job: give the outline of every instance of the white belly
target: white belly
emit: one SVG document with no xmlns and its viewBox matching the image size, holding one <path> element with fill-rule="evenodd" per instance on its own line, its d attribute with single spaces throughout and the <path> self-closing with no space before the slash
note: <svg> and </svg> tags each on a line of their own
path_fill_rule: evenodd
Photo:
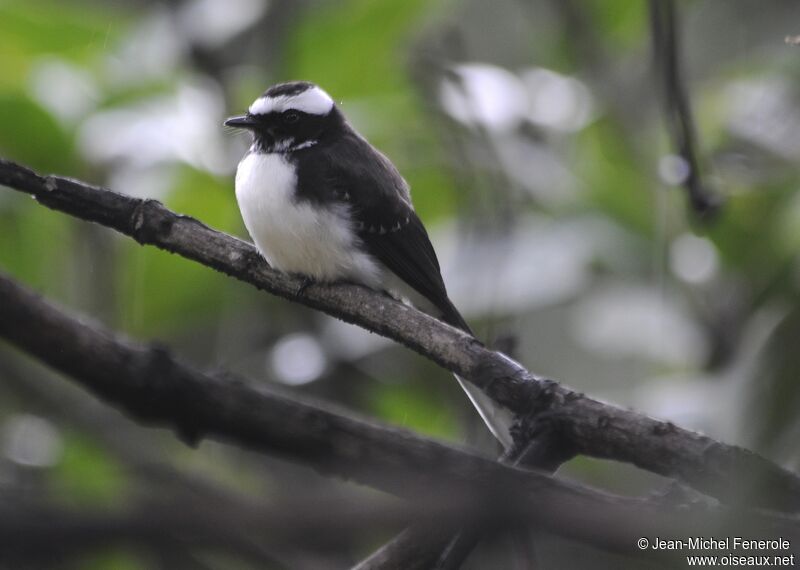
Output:
<svg viewBox="0 0 800 570">
<path fill-rule="evenodd" d="M 294 166 L 281 154 L 250 153 L 239 164 L 236 176 L 236 196 L 245 225 L 257 248 L 272 266 L 284 272 L 301 274 L 325 281 L 352 280 L 373 287 L 379 286 L 382 272 L 377 263 L 362 250 L 359 239 L 353 230 L 348 208 L 344 205 L 325 207 L 295 200 L 294 195 L 297 180 Z"/>
</svg>

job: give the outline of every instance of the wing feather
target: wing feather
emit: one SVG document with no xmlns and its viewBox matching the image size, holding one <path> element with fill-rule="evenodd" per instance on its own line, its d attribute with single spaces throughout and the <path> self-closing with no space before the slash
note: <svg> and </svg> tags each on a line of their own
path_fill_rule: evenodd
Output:
<svg viewBox="0 0 800 570">
<path fill-rule="evenodd" d="M 356 134 L 352 133 L 336 151 L 342 156 L 331 156 L 328 162 L 327 186 L 350 204 L 357 232 L 369 252 L 391 271 L 440 310 L 445 321 L 470 333 L 468 326 L 448 297 L 438 260 L 426 230 L 412 206 L 408 185 L 389 160 Z M 369 159 L 365 165 L 365 154 Z"/>
</svg>

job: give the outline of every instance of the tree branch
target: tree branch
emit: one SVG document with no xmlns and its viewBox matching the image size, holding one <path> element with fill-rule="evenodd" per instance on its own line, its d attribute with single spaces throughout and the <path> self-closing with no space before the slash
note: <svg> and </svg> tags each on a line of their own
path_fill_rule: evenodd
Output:
<svg viewBox="0 0 800 570">
<path fill-rule="evenodd" d="M 721 201 L 719 197 L 711 192 L 702 178 L 698 153 L 697 132 L 683 75 L 679 53 L 676 7 L 673 0 L 650 0 L 650 15 L 655 69 L 659 72 L 665 118 L 672 135 L 673 143 L 679 155 L 686 161 L 688 172 L 684 183 L 692 209 L 701 219 L 710 220 L 719 212 Z"/>
<path fill-rule="evenodd" d="M 78 181 L 54 176 L 43 177 L 24 167 L 0 158 L 0 184 L 31 194 L 42 204 L 80 218 L 106 225 L 139 241 L 186 257 L 284 298 L 294 300 L 400 342 L 483 388 L 496 402 L 513 410 L 520 419 L 516 437 L 522 444 L 544 427 L 559 434 L 575 453 L 627 462 L 664 476 L 676 478 L 701 491 L 733 503 L 745 500 L 781 511 L 800 510 L 800 480 L 795 475 L 740 447 L 727 445 L 689 430 L 594 400 L 550 380 L 537 378 L 512 360 L 489 349 L 470 336 L 389 297 L 356 285 L 313 285 L 298 300 L 294 295 L 300 281 L 269 268 L 251 245 L 211 229 L 191 217 L 177 215 L 156 201 L 129 197 Z M 757 482 L 761 492 L 753 496 L 753 484 Z M 149 358 L 156 362 L 158 351 L 150 351 Z"/>
<path fill-rule="evenodd" d="M 31 561 L 40 561 L 42 567 L 62 567 L 70 557 L 114 545 L 134 545 L 147 547 L 155 551 L 166 549 L 211 549 L 225 552 L 263 567 L 290 568 L 288 564 L 280 562 L 268 552 L 277 543 L 296 543 L 310 532 L 336 532 L 357 529 L 363 532 L 371 518 L 388 518 L 394 514 L 377 510 L 354 513 L 354 520 L 340 521 L 335 527 L 332 513 L 325 516 L 317 509 L 257 511 L 217 504 L 214 509 L 195 500 L 152 500 L 138 501 L 124 509 L 76 510 L 45 502 L 5 498 L 0 501 L 0 568 L 32 567 Z M 13 493 L 13 489 L 6 489 L 6 495 Z"/>
<path fill-rule="evenodd" d="M 543 473 L 552 474 L 564 463 L 573 457 L 574 453 L 571 449 L 569 444 L 564 442 L 559 433 L 553 431 L 541 430 L 529 439 L 524 447 L 520 446 L 499 458 L 499 462 L 520 467 L 533 468 Z M 436 570 L 451 570 L 460 568 L 469 555 L 484 535 L 479 525 L 472 525 L 468 527 L 462 527 L 459 532 L 455 533 L 444 549 L 440 549 L 440 553 L 436 565 Z M 523 540 L 528 546 L 527 550 L 533 553 L 533 540 L 528 537 Z"/>
<path fill-rule="evenodd" d="M 407 528 L 350 569 L 352 570 L 430 570 L 435 567 L 438 558 L 453 536 L 453 528 L 433 527 L 429 524 L 417 524 Z"/>
<path fill-rule="evenodd" d="M 655 503 L 605 494 L 530 471 L 519 470 L 457 448 L 420 437 L 405 431 L 350 417 L 279 392 L 205 374 L 177 361 L 161 346 L 136 344 L 85 320 L 71 317 L 0 273 L 0 336 L 74 379 L 89 391 L 143 422 L 169 427 L 194 443 L 203 434 L 308 465 L 324 473 L 349 478 L 411 500 L 413 505 L 429 505 L 434 519 L 451 526 L 462 520 L 480 520 L 489 528 L 534 524 L 542 529 L 613 551 L 636 554 L 635 536 L 707 535 L 719 531 L 719 524 L 736 524 L 737 531 L 764 532 L 767 536 L 800 537 L 800 523 L 796 518 L 757 511 L 724 507 L 669 510 Z M 445 507 L 460 505 L 456 513 Z"/>
</svg>

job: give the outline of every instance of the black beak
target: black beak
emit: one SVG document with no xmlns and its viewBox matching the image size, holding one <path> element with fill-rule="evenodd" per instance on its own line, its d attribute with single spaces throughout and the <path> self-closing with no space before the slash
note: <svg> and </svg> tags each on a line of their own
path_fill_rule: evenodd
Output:
<svg viewBox="0 0 800 570">
<path fill-rule="evenodd" d="M 244 129 L 252 129 L 255 125 L 255 121 L 247 115 L 231 117 L 224 121 L 224 125 L 226 126 Z"/>
</svg>

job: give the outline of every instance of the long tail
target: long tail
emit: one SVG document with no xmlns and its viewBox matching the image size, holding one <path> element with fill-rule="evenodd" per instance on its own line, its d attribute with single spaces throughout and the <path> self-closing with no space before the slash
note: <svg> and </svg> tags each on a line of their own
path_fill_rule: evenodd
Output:
<svg viewBox="0 0 800 570">
<path fill-rule="evenodd" d="M 499 405 L 489 398 L 481 389 L 465 380 L 456 374 L 453 374 L 469 398 L 490 431 L 503 446 L 507 450 L 511 448 L 513 444 L 513 440 L 510 430 L 513 424 L 514 418 L 511 411 Z"/>
<path fill-rule="evenodd" d="M 505 449 L 509 449 L 513 444 L 513 440 L 510 430 L 514 421 L 514 417 L 511 411 L 497 404 L 478 387 L 458 375 L 454 375 L 492 434 L 498 439 Z M 472 330 L 452 303 L 447 298 L 447 305 L 440 308 L 443 312 L 442 319 L 449 324 L 464 331 L 474 337 Z"/>
</svg>

